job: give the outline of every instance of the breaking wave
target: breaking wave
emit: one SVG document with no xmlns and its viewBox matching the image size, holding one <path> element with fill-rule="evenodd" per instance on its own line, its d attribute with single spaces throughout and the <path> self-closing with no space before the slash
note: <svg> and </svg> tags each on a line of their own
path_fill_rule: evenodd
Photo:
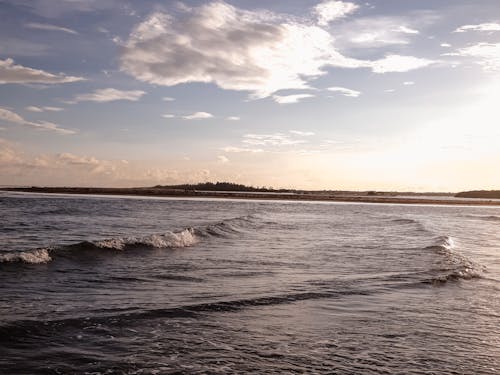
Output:
<svg viewBox="0 0 500 375">
<path fill-rule="evenodd" d="M 448 236 L 441 236 L 436 238 L 434 243 L 424 249 L 433 251 L 442 256 L 437 268 L 433 269 L 432 271 L 435 275 L 429 279 L 425 279 L 424 283 L 439 285 L 451 281 L 468 280 L 482 278 L 482 276 L 485 271 L 485 267 L 477 263 L 456 251 L 456 246 L 452 238 Z"/>
<path fill-rule="evenodd" d="M 242 232 L 244 226 L 254 221 L 256 217 L 250 216 L 236 218 L 230 219 L 213 224 L 198 228 L 187 228 L 178 232 L 168 232 L 161 234 L 154 234 L 141 237 L 121 237 L 92 241 L 85 241 L 69 245 L 46 248 L 41 248 L 25 251 L 15 252 L 11 252 L 0 254 L 0 264 L 5 263 L 16 263 L 37 264 L 48 263 L 59 253 L 68 253 L 74 254 L 81 250 L 111 250 L 122 251 L 137 248 L 164 249 L 169 248 L 182 248 L 194 246 L 199 242 L 201 238 L 212 237 L 229 237 Z"/>
<path fill-rule="evenodd" d="M 0 263 L 14 263 L 19 262 L 33 264 L 39 264 L 46 263 L 52 260 L 49 254 L 49 249 L 43 248 L 41 249 L 37 249 L 29 251 L 18 252 L 8 253 L 0 255 Z"/>
</svg>

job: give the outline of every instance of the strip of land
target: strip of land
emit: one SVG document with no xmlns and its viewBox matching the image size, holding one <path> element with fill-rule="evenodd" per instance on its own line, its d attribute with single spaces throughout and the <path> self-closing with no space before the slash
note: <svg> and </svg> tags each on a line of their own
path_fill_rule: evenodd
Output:
<svg viewBox="0 0 500 375">
<path fill-rule="evenodd" d="M 35 193 L 54 194 L 107 195 L 139 196 L 150 197 L 206 198 L 252 199 L 267 200 L 308 201 L 323 201 L 346 202 L 403 204 L 452 205 L 495 206 L 500 206 L 500 200 L 473 198 L 454 198 L 454 194 L 437 194 L 431 197 L 425 194 L 384 192 L 363 192 L 299 191 L 276 191 L 270 190 L 265 192 L 259 191 L 207 191 L 188 189 L 181 189 L 169 188 L 161 187 L 117 188 L 75 187 L 27 187 L 1 188 L 2 191 Z"/>
</svg>

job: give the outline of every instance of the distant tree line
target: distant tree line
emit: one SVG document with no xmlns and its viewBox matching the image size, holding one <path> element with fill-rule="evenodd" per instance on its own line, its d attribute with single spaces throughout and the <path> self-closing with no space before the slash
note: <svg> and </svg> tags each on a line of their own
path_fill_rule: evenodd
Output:
<svg viewBox="0 0 500 375">
<path fill-rule="evenodd" d="M 285 189 L 274 189 L 271 187 L 258 187 L 248 186 L 241 184 L 232 183 L 228 182 L 206 182 L 202 183 L 192 184 L 168 185 L 157 185 L 153 188 L 169 189 L 173 189 L 189 191 L 225 191 L 248 192 L 278 192 L 282 193 L 287 192 L 295 192 L 295 190 Z"/>
<path fill-rule="evenodd" d="M 500 199 L 500 190 L 479 190 L 475 191 L 470 191 L 457 193 L 455 196 L 457 197 L 468 198 L 473 198 L 494 199 Z"/>
</svg>

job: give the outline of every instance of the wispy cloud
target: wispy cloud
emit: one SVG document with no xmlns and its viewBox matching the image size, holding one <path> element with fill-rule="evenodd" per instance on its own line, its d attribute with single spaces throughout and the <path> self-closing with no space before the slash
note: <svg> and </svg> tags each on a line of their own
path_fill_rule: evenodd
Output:
<svg viewBox="0 0 500 375">
<path fill-rule="evenodd" d="M 296 94 L 294 95 L 285 95 L 287 96 L 273 95 L 273 97 L 272 97 L 274 101 L 280 104 L 290 104 L 297 103 L 301 101 L 306 98 L 310 98 L 315 96 L 311 94 Z"/>
<path fill-rule="evenodd" d="M 32 122 L 34 121 L 28 121 L 18 114 L 10 110 L 4 108 L 0 108 L 0 121 L 4 121 L 10 123 L 30 127 L 39 130 L 53 131 L 62 134 L 75 134 L 75 131 L 59 127 L 58 125 L 50 122 L 44 121 Z"/>
<path fill-rule="evenodd" d="M 381 47 L 391 45 L 407 45 L 421 32 L 414 27 L 419 24 L 424 26 L 432 22 L 431 17 L 426 17 L 419 15 L 414 18 L 398 16 L 381 16 L 363 17 L 351 20 L 341 25 L 337 31 L 336 37 L 341 45 L 350 48 L 368 48 Z"/>
<path fill-rule="evenodd" d="M 78 32 L 72 29 L 55 25 L 50 24 L 36 23 L 32 22 L 34 23 L 29 23 L 25 24 L 26 27 L 32 29 L 42 30 L 49 31 L 54 31 L 63 32 L 71 34 L 78 34 Z"/>
<path fill-rule="evenodd" d="M 229 158 L 223 155 L 218 155 L 217 158 L 218 162 L 222 164 L 225 164 L 230 162 Z"/>
<path fill-rule="evenodd" d="M 225 118 L 227 119 L 225 120 L 232 121 L 239 121 L 240 119 L 240 117 L 236 116 L 230 116 Z"/>
<path fill-rule="evenodd" d="M 187 120 L 206 119 L 213 118 L 214 116 L 210 113 L 200 111 L 202 112 L 196 112 L 192 114 L 188 115 L 182 116 L 182 118 Z"/>
<path fill-rule="evenodd" d="M 373 72 L 377 73 L 400 72 L 405 72 L 429 66 L 438 62 L 438 61 L 428 59 L 424 58 L 419 58 L 412 56 L 389 55 L 379 60 L 374 61 L 370 63 L 372 68 Z"/>
<path fill-rule="evenodd" d="M 359 6 L 351 2 L 338 1 L 332 0 L 327 0 L 315 6 L 313 10 L 314 14 L 316 15 L 318 24 L 322 26 L 326 26 L 331 22 L 338 19 L 343 18 L 357 10 Z"/>
<path fill-rule="evenodd" d="M 108 88 L 104 89 L 98 89 L 91 93 L 77 95 L 72 101 L 68 101 L 68 103 L 74 104 L 74 103 L 86 101 L 97 102 L 101 103 L 106 102 L 125 100 L 128 101 L 138 101 L 147 92 L 140 90 L 120 90 L 112 88 Z"/>
<path fill-rule="evenodd" d="M 345 96 L 349 97 L 353 97 L 355 98 L 360 96 L 362 92 L 355 90 L 342 87 L 329 87 L 327 90 L 334 92 L 337 92 Z"/>
<path fill-rule="evenodd" d="M 483 67 L 484 70 L 489 71 L 496 71 L 500 70 L 500 43 L 479 43 L 471 46 L 458 49 L 456 52 L 447 54 L 448 55 L 455 56 L 470 57 L 475 58 L 475 62 Z"/>
<path fill-rule="evenodd" d="M 173 114 L 163 114 L 162 117 L 164 118 L 171 119 L 169 118 L 174 118 L 177 117 Z"/>
<path fill-rule="evenodd" d="M 56 112 L 63 111 L 64 109 L 65 108 L 57 107 L 45 106 L 41 107 L 33 106 L 29 106 L 25 107 L 26 110 L 32 112 L 45 112 L 43 111 Z"/>
<path fill-rule="evenodd" d="M 227 146 L 220 149 L 223 151 L 229 153 L 261 153 L 265 151 L 261 148 L 238 147 L 231 146 Z"/>
<path fill-rule="evenodd" d="M 169 102 L 170 101 L 175 101 L 175 98 L 171 97 L 163 97 L 162 100 L 165 101 Z"/>
<path fill-rule="evenodd" d="M 5 60 L 0 60 L 0 84 L 13 83 L 33 83 L 54 84 L 74 82 L 82 81 L 85 79 L 81 77 L 68 76 L 64 74 L 53 74 L 45 71 L 14 64 L 14 60 L 9 58 Z"/>
<path fill-rule="evenodd" d="M 415 82 L 413 81 L 405 81 L 404 80 L 403 85 L 410 86 L 415 84 Z"/>
<path fill-rule="evenodd" d="M 464 25 L 459 27 L 453 32 L 457 33 L 461 33 L 469 31 L 480 31 L 485 32 L 500 31 L 500 24 L 498 23 L 484 23 L 480 24 L 474 24 Z"/>
<path fill-rule="evenodd" d="M 315 135 L 315 133 L 310 131 L 305 131 L 293 130 L 288 131 L 292 134 L 299 136 L 311 136 Z"/>
<path fill-rule="evenodd" d="M 271 134 L 244 134 L 242 143 L 246 144 L 258 146 L 286 146 L 299 144 L 306 143 L 306 141 L 297 139 L 293 139 L 289 136 L 285 134 L 281 133 L 275 133 Z"/>
</svg>

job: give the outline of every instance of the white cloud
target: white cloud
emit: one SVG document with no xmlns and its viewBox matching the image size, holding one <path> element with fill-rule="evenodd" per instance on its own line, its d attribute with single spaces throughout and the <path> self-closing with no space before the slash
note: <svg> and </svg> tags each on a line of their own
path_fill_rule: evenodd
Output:
<svg viewBox="0 0 500 375">
<path fill-rule="evenodd" d="M 456 53 L 451 53 L 447 55 L 470 57 L 476 58 L 476 63 L 482 66 L 484 70 L 489 71 L 495 71 L 500 70 L 500 43 L 480 43 L 464 48 L 458 49 Z"/>
<path fill-rule="evenodd" d="M 226 118 L 226 120 L 231 121 L 239 121 L 240 119 L 240 117 L 236 116 L 230 116 Z"/>
<path fill-rule="evenodd" d="M 169 119 L 170 118 L 175 118 L 176 116 L 172 114 L 163 114 L 162 117 L 165 118 Z"/>
<path fill-rule="evenodd" d="M 302 140 L 293 139 L 289 136 L 285 134 L 281 133 L 276 133 L 272 134 L 244 134 L 242 143 L 257 146 L 287 146 L 299 144 L 306 143 L 306 141 Z"/>
<path fill-rule="evenodd" d="M 43 108 L 46 111 L 59 112 L 64 110 L 64 108 L 59 107 L 45 106 L 41 108 Z"/>
<path fill-rule="evenodd" d="M 68 76 L 61 73 L 55 74 L 50 73 L 40 70 L 14 64 L 14 60 L 9 58 L 5 60 L 0 60 L 0 84 L 15 83 L 32 83 L 55 84 L 73 82 L 81 81 L 85 79 L 81 77 Z"/>
<path fill-rule="evenodd" d="M 98 89 L 91 93 L 82 94 L 75 96 L 74 100 L 68 103 L 75 103 L 84 101 L 101 102 L 107 102 L 123 100 L 132 101 L 138 101 L 146 92 L 139 90 L 135 90 L 125 91 L 112 88 L 107 88 L 105 89 Z"/>
<path fill-rule="evenodd" d="M 294 95 L 285 95 L 287 96 L 273 95 L 273 97 L 272 97 L 274 101 L 280 104 L 288 104 L 297 103 L 303 99 L 308 98 L 314 97 L 314 95 L 310 94 L 296 94 Z"/>
<path fill-rule="evenodd" d="M 412 56 L 388 55 L 381 60 L 372 61 L 370 64 L 372 68 L 373 72 L 377 73 L 400 72 L 405 72 L 425 67 L 437 63 L 437 61 L 427 59 L 423 58 L 419 58 Z"/>
<path fill-rule="evenodd" d="M 228 163 L 230 160 L 226 156 L 222 155 L 218 155 L 217 158 L 218 162 L 224 164 Z"/>
<path fill-rule="evenodd" d="M 16 113 L 6 109 L 0 107 L 0 121 L 5 121 L 14 124 L 26 126 L 40 130 L 44 130 L 57 132 L 61 134 L 74 134 L 75 131 L 67 129 L 61 128 L 57 125 L 53 123 L 45 121 L 34 122 L 26 120 L 22 117 Z"/>
<path fill-rule="evenodd" d="M 500 31 L 500 24 L 498 23 L 481 23 L 483 24 L 465 25 L 459 27 L 453 32 L 457 33 L 461 33 L 469 31 L 489 31 L 487 32 L 496 31 Z"/>
<path fill-rule="evenodd" d="M 28 106 L 24 108 L 27 109 L 25 110 L 32 112 L 39 112 L 50 111 L 55 112 L 62 111 L 65 109 L 58 107 L 45 106 L 41 107 L 33 106 Z"/>
<path fill-rule="evenodd" d="M 415 29 L 413 29 L 403 25 L 401 25 L 392 31 L 399 32 L 407 34 L 419 34 L 419 31 Z"/>
<path fill-rule="evenodd" d="M 377 72 L 405 71 L 429 65 L 426 60 L 411 56 L 397 56 L 402 64 L 388 66 L 389 60 L 369 61 L 350 58 L 340 53 L 337 43 L 339 34 L 344 34 L 343 23 L 334 36 L 326 29 L 313 24 L 310 14 L 300 17 L 278 14 L 267 11 L 250 11 L 237 8 L 222 1 L 217 1 L 184 10 L 181 17 L 159 12 L 155 12 L 134 27 L 127 40 L 121 43 L 120 65 L 122 70 L 139 80 L 153 84 L 168 86 L 191 82 L 212 83 L 223 89 L 248 91 L 253 98 L 263 98 L 285 89 L 310 89 L 308 82 L 324 74 L 327 67 L 353 68 L 371 68 Z M 377 33 L 388 31 L 390 35 L 377 35 L 367 43 L 408 43 L 408 38 L 416 33 L 411 22 L 401 17 L 364 20 L 363 29 L 368 33 L 373 31 L 375 23 Z M 359 36 L 360 32 L 355 23 L 349 23 L 350 37 Z M 326 2 L 337 4 L 341 2 Z"/>
<path fill-rule="evenodd" d="M 24 108 L 28 111 L 35 112 L 43 112 L 43 109 L 39 107 L 35 106 L 28 106 Z"/>
<path fill-rule="evenodd" d="M 338 1 L 327 0 L 319 4 L 314 7 L 314 12 L 317 17 L 318 25 L 325 26 L 334 20 L 342 18 L 356 11 L 360 7 L 355 4 L 350 2 Z"/>
<path fill-rule="evenodd" d="M 50 24 L 34 23 L 28 23 L 24 25 L 28 28 L 41 30 L 52 31 L 58 31 L 73 34 L 79 34 L 75 30 Z"/>
<path fill-rule="evenodd" d="M 403 82 L 403 85 L 410 86 L 410 85 L 414 85 L 416 83 L 413 81 L 407 81 Z"/>
<path fill-rule="evenodd" d="M 259 153 L 264 152 L 264 150 L 260 148 L 252 148 L 242 147 L 226 146 L 228 147 L 223 147 L 221 150 L 228 153 Z"/>
<path fill-rule="evenodd" d="M 191 82 L 214 83 L 224 89 L 250 91 L 253 97 L 264 98 L 281 89 L 308 89 L 307 80 L 324 74 L 323 67 L 329 65 L 341 67 L 354 67 L 365 66 L 363 62 L 345 57 L 338 52 L 333 44 L 334 39 L 326 30 L 311 24 L 308 18 L 298 19 L 271 13 L 267 11 L 250 11 L 242 10 L 221 1 L 206 4 L 187 11 L 180 17 L 172 17 L 164 13 L 156 12 L 135 27 L 128 39 L 122 47 L 121 62 L 121 69 L 139 80 L 155 84 L 169 86 Z"/>
<path fill-rule="evenodd" d="M 187 120 L 206 119 L 215 117 L 210 113 L 206 112 L 195 112 L 195 113 L 188 115 L 183 116 L 182 118 Z"/>
<path fill-rule="evenodd" d="M 306 131 L 290 130 L 289 132 L 295 135 L 300 136 L 312 136 L 316 134 L 314 132 Z"/>
<path fill-rule="evenodd" d="M 169 97 L 163 97 L 162 100 L 165 101 L 175 101 L 175 98 Z"/>
<path fill-rule="evenodd" d="M 431 17 L 416 16 L 412 19 L 407 17 L 395 16 L 375 16 L 373 17 L 366 17 L 358 18 L 340 25 L 336 31 L 336 38 L 341 46 L 358 48 L 373 47 L 381 47 L 389 45 L 408 45 L 414 37 L 420 33 L 413 25 L 421 24 L 423 27 L 432 21 Z"/>
<path fill-rule="evenodd" d="M 354 90 L 342 87 L 331 87 L 326 90 L 328 90 L 334 92 L 338 92 L 345 96 L 350 97 L 358 97 L 362 94 L 360 93 L 362 92 Z"/>
<path fill-rule="evenodd" d="M 441 43 L 440 46 L 446 48 L 452 47 L 451 46 L 451 44 L 447 43 Z"/>
</svg>

